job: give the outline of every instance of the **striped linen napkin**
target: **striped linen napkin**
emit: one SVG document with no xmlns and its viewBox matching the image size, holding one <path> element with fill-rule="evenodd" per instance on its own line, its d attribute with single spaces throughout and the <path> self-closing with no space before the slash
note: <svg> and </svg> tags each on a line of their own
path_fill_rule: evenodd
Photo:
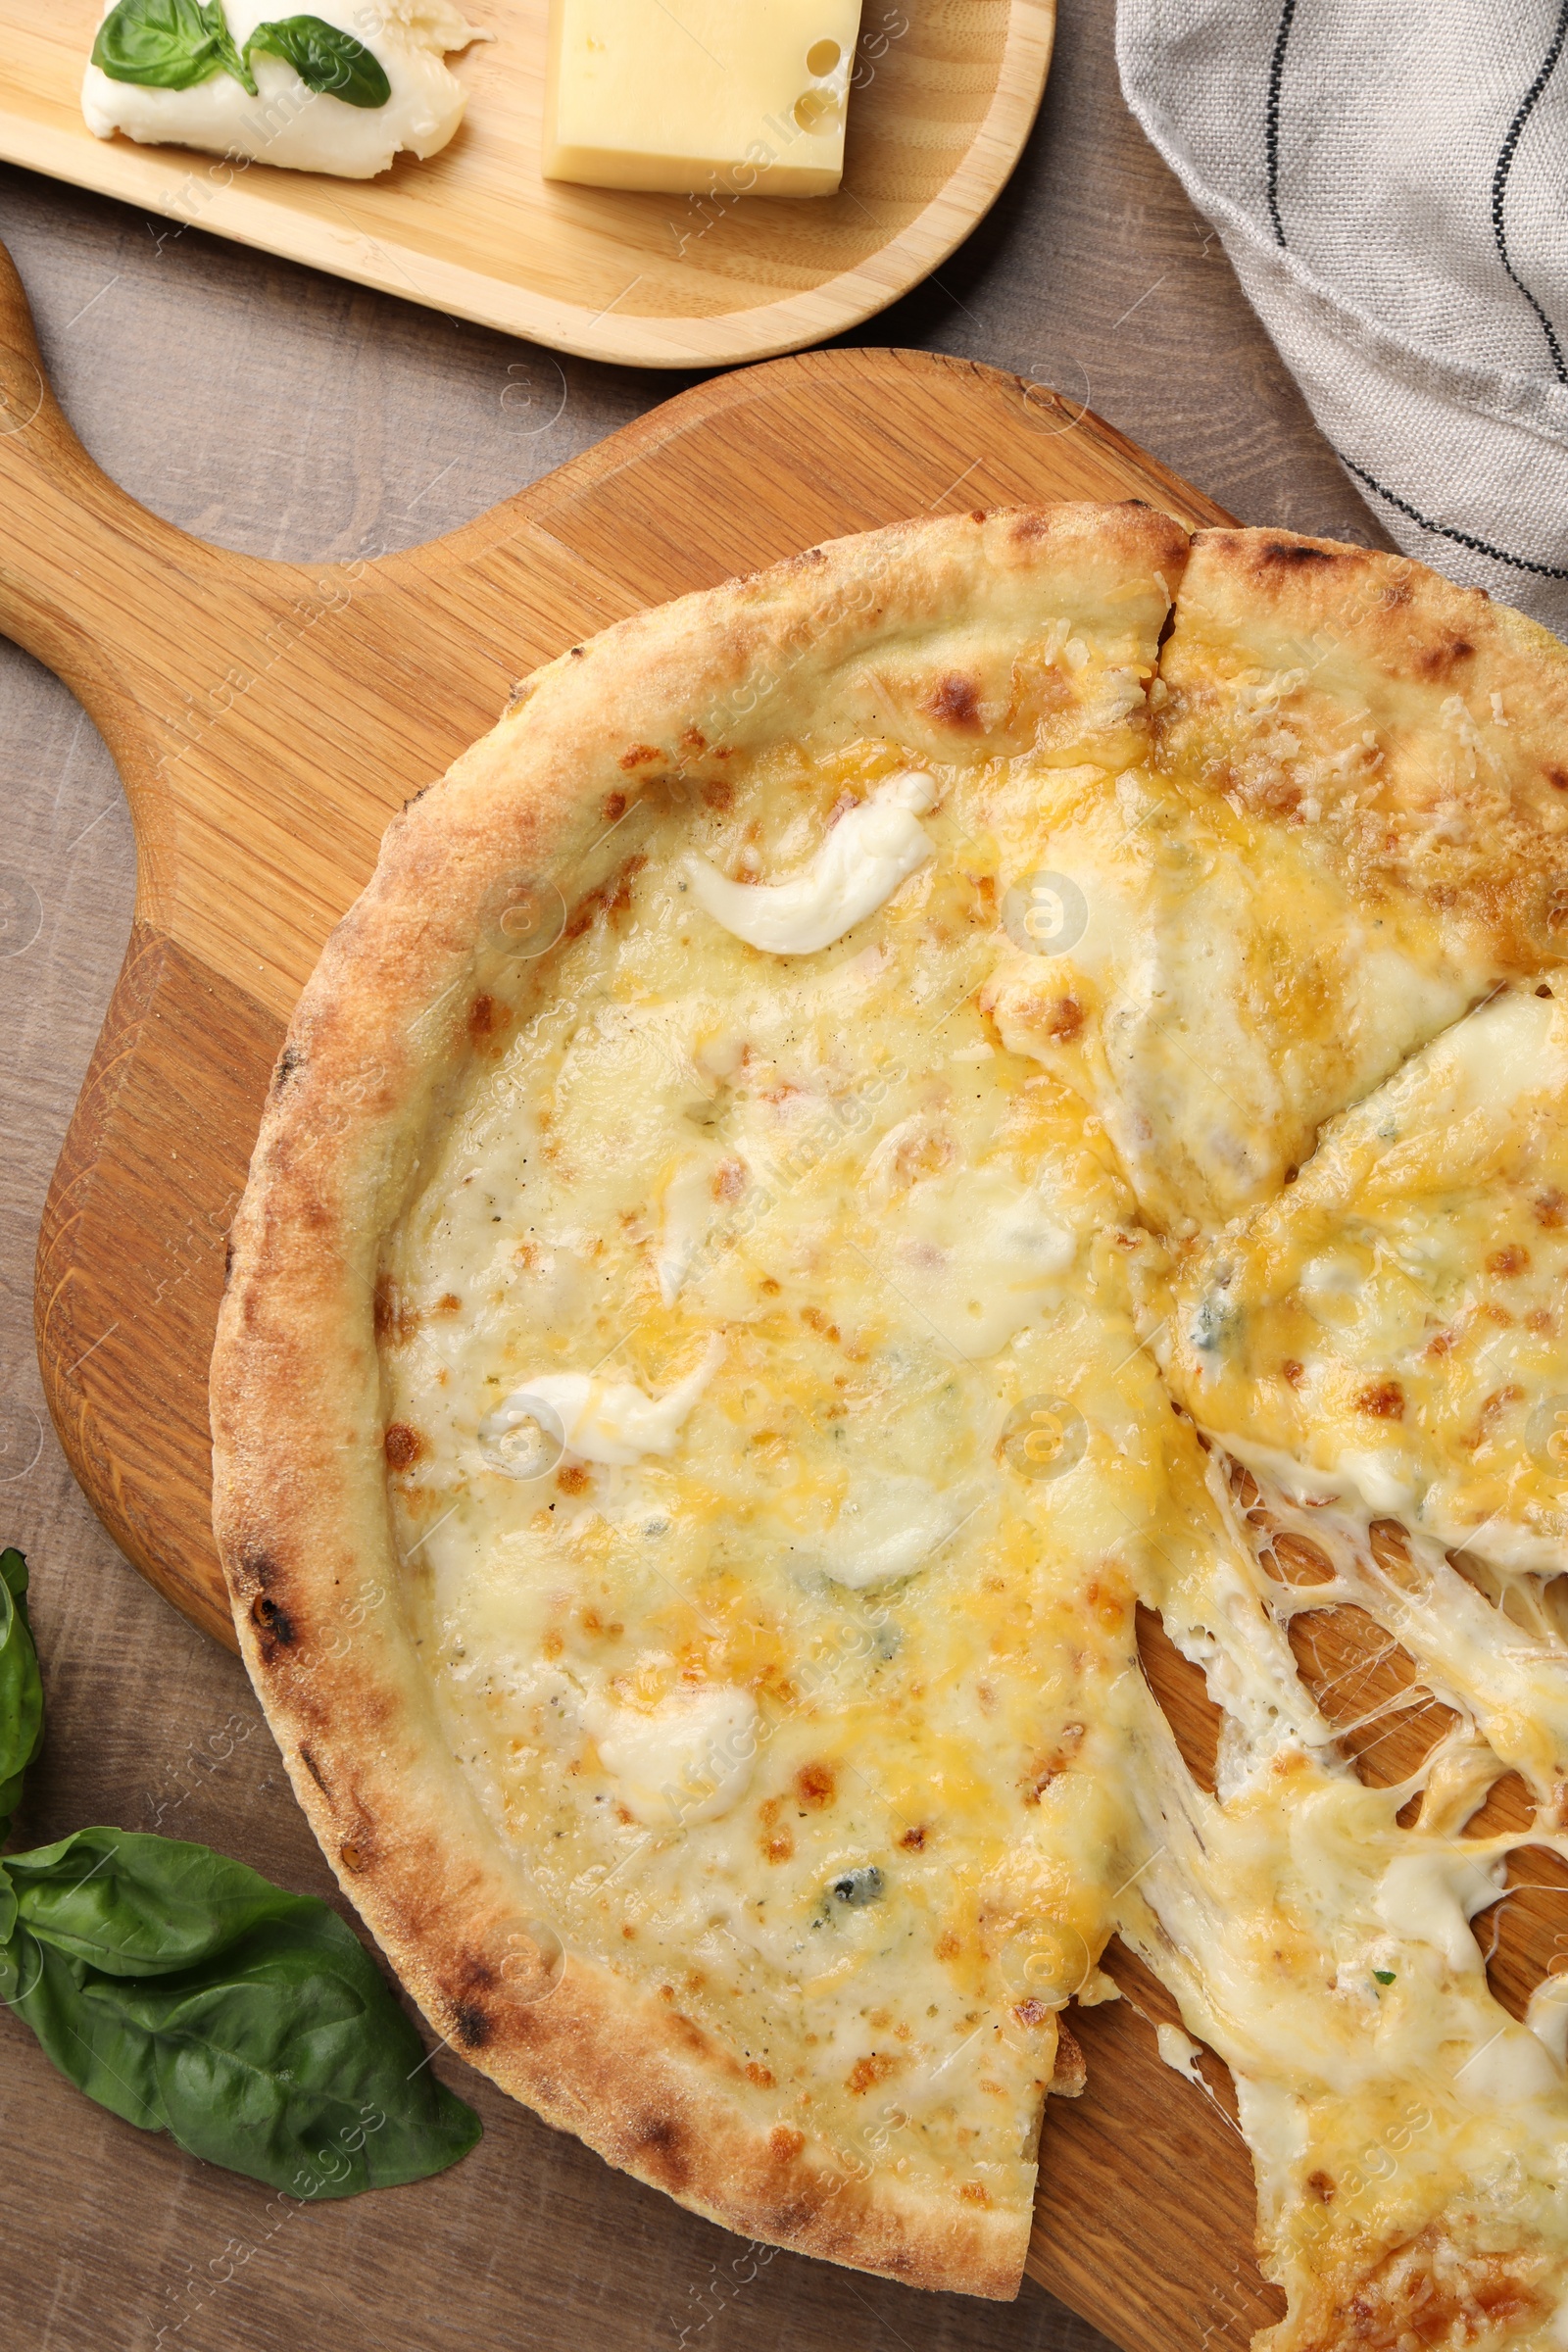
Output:
<svg viewBox="0 0 1568 2352">
<path fill-rule="evenodd" d="M 1568 634 L 1568 0 L 1118 0 L 1117 50 L 1124 92 L 1141 124 L 1220 234 L 1241 281 L 1346 468 L 1398 546 L 1461 582 L 1479 587 Z"/>
</svg>

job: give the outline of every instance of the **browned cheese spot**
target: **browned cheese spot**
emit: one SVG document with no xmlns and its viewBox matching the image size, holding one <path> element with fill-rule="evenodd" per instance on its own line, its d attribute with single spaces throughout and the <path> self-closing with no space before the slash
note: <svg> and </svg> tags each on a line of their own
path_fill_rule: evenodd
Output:
<svg viewBox="0 0 1568 2352">
<path fill-rule="evenodd" d="M 420 1434 L 407 1423 L 393 1422 L 386 1429 L 383 1444 L 384 1454 L 389 1467 L 396 1472 L 405 1470 L 420 1457 L 424 1449 Z"/>
<path fill-rule="evenodd" d="M 927 707 L 931 715 L 943 723 L 969 730 L 977 728 L 980 721 L 978 690 L 974 682 L 955 671 L 944 676 L 935 689 Z"/>
<path fill-rule="evenodd" d="M 1458 636 L 1425 646 L 1417 657 L 1414 664 L 1417 674 L 1432 680 L 1441 680 L 1473 655 L 1474 649 L 1470 642 Z"/>
<path fill-rule="evenodd" d="M 470 1042 L 477 1047 L 506 1029 L 513 1018 L 510 1009 L 486 994 L 479 994 L 471 1003 L 467 1017 L 467 1029 Z"/>
<path fill-rule="evenodd" d="M 1064 1726 L 1060 1739 L 1052 1750 L 1038 1757 L 1020 1779 L 1019 1786 L 1025 1803 L 1036 1803 L 1050 1784 L 1071 1766 L 1081 1747 L 1085 1737 L 1085 1726 L 1079 1722 Z M 1099 1589 L 1091 1587 L 1091 1599 Z"/>
</svg>

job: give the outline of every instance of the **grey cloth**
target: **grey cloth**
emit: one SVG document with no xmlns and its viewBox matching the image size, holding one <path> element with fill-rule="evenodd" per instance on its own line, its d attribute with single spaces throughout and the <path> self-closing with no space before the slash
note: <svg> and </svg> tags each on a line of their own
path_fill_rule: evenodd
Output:
<svg viewBox="0 0 1568 2352">
<path fill-rule="evenodd" d="M 1243 285 L 1351 477 L 1397 545 L 1458 581 L 1479 587 L 1568 634 L 1568 0 L 1118 0 L 1117 52 L 1125 95 L 1145 129 L 1218 230 Z"/>
</svg>

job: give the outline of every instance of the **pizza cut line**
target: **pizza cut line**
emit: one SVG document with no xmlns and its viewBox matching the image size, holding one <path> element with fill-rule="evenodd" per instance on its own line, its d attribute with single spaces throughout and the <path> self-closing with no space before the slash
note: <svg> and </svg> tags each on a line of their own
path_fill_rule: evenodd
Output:
<svg viewBox="0 0 1568 2352">
<path fill-rule="evenodd" d="M 1568 1980 L 1547 1974 L 1517 2017 L 1494 1996 L 1477 1934 L 1524 1845 L 1568 1857 L 1568 1355 L 1561 1284 L 1568 1248 L 1568 655 L 1534 626 L 1404 560 L 1266 531 L 1199 533 L 1134 504 L 979 514 L 868 533 L 623 624 L 537 673 L 493 732 L 393 823 L 372 884 L 329 943 L 280 1059 L 240 1217 L 214 1367 L 215 1514 L 246 1657 L 305 1806 L 343 1884 L 437 2029 L 506 2087 L 637 2176 L 738 2230 L 925 2286 L 1012 2295 L 1028 2245 L 1043 2100 L 1084 2086 L 1065 2010 L 1116 1996 L 1101 1956 L 1119 1934 L 1230 2069 L 1258 2180 L 1260 2256 L 1290 2303 L 1271 2351 L 1568 2344 Z M 1440 1730 L 1404 1777 L 1380 1784 L 1297 1664 L 1302 1630 L 1349 1609 L 1403 1658 Z M 1140 1606 L 1202 1671 L 1222 1725 L 1212 1788 L 1193 1774 L 1138 1662 Z M 1514 1829 L 1476 1819 L 1510 1775 L 1528 1795 Z"/>
</svg>

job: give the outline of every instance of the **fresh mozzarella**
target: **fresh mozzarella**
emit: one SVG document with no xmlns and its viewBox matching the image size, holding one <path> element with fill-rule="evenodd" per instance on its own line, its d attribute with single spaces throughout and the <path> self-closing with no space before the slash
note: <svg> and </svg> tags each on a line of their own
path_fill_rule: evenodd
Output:
<svg viewBox="0 0 1568 2352">
<path fill-rule="evenodd" d="M 686 865 L 693 892 L 710 914 L 742 941 L 779 956 L 808 955 L 830 945 L 879 907 L 906 879 L 934 855 L 932 841 L 917 820 L 932 805 L 937 789 L 930 775 L 910 770 L 876 789 L 867 800 L 847 811 L 829 833 L 806 872 L 776 883 L 748 886 L 727 880 L 705 859 L 693 857 Z"/>
<path fill-rule="evenodd" d="M 381 64 L 392 93 L 380 108 L 361 108 L 310 88 L 284 61 L 258 52 L 251 60 L 256 95 L 224 70 L 187 90 L 157 88 L 113 79 L 89 62 L 80 99 L 87 126 L 100 139 L 122 132 L 139 143 L 177 145 L 284 168 L 351 178 L 369 178 L 387 170 L 404 149 L 424 161 L 448 145 L 462 122 L 467 94 L 444 60 L 480 36 L 449 0 L 314 0 L 310 13 L 362 42 Z M 230 34 L 240 50 L 258 25 L 294 13 L 268 0 L 222 0 Z"/>
<path fill-rule="evenodd" d="M 668 1455 L 689 1413 L 705 1390 L 724 1352 L 723 1341 L 713 1338 L 696 1368 L 657 1400 L 627 1382 L 607 1382 L 582 1373 L 541 1373 L 525 1383 L 478 1425 L 481 1446 L 500 1447 L 516 1430 L 557 1423 L 562 1449 L 578 1459 L 609 1465 L 630 1465 L 648 1454 Z"/>
<path fill-rule="evenodd" d="M 649 1827 L 669 1828 L 716 1820 L 732 1808 L 746 1788 L 756 1751 L 757 1703 L 750 1692 L 730 1687 L 705 1686 L 679 1689 L 651 1709 L 641 1710 L 600 1694 L 586 1701 L 582 1716 L 604 1768 L 615 1783 L 617 1797 L 636 1821 Z"/>
</svg>

